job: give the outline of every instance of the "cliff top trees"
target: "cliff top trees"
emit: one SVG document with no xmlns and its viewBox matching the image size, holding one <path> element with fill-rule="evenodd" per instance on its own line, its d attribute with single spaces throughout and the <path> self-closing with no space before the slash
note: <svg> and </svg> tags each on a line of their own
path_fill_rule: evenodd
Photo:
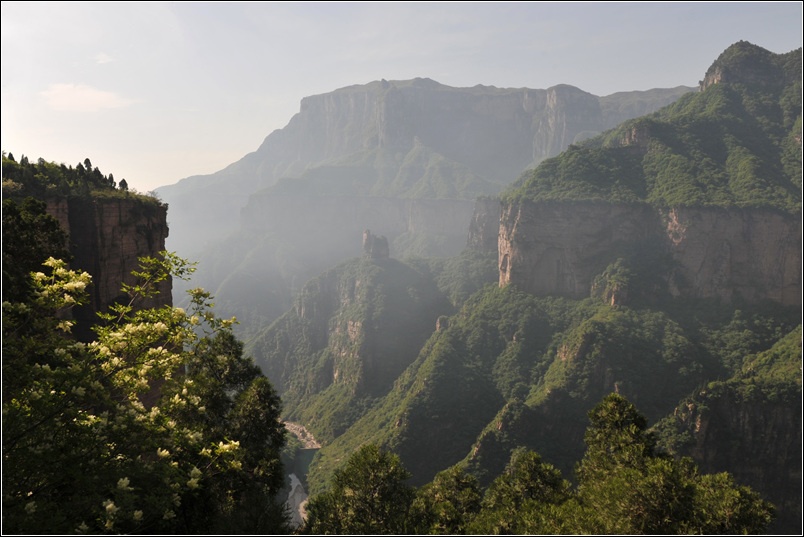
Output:
<svg viewBox="0 0 804 537">
<path fill-rule="evenodd" d="M 14 160 L 13 155 L 4 153 L 2 157 L 3 197 L 23 198 L 29 196 L 41 199 L 54 196 L 119 196 L 129 192 L 128 183 L 122 178 L 118 189 L 113 174 L 104 175 L 97 166 L 93 168 L 89 157 L 74 167 L 38 159 L 36 163 L 31 163 L 24 155 L 19 162 Z M 146 200 L 155 200 L 152 196 L 140 196 Z"/>
</svg>

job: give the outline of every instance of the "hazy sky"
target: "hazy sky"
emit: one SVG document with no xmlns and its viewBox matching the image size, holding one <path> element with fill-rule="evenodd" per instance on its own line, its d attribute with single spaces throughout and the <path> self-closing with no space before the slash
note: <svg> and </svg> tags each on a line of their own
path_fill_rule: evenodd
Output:
<svg viewBox="0 0 804 537">
<path fill-rule="evenodd" d="M 191 175 L 214 173 L 258 148 L 268 133 L 284 127 L 299 108 L 301 98 L 379 79 L 400 80 L 426 76 L 446 85 L 545 88 L 565 82 L 599 96 L 624 91 L 697 84 L 716 57 L 731 44 L 743 39 L 780 54 L 802 46 L 802 4 L 798 2 L 645 3 L 415 2 L 390 3 L 308 2 L 130 2 L 2 2 L 2 151 L 74 165 L 89 157 L 94 165 L 143 193 Z"/>
</svg>

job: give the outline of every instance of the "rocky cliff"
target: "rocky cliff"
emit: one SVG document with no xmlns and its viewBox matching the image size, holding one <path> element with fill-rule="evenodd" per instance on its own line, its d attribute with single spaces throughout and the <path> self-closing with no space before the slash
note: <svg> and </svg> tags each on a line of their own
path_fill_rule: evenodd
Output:
<svg viewBox="0 0 804 537">
<path fill-rule="evenodd" d="M 167 205 L 132 198 L 60 198 L 47 200 L 48 213 L 57 219 L 68 236 L 70 250 L 74 257 L 70 267 L 91 273 L 93 284 L 89 289 L 90 299 L 88 306 L 75 312 L 79 325 L 93 324 L 96 320 L 95 312 L 103 311 L 119 297 L 122 282 L 133 284 L 134 279 L 130 272 L 140 269 L 138 258 L 145 256 L 156 256 L 158 252 L 165 250 L 165 240 L 168 235 L 167 216 Z M 171 281 L 161 283 L 159 296 L 140 303 L 143 308 L 171 304 Z"/>
<path fill-rule="evenodd" d="M 158 194 L 171 205 L 172 241 L 183 256 L 198 251 L 207 240 L 225 237 L 237 223 L 237 213 L 252 193 L 275 184 L 280 178 L 299 178 L 313 172 L 343 192 L 342 171 L 348 167 L 348 175 L 369 176 L 359 187 L 360 195 L 412 197 L 472 197 L 493 191 L 515 179 L 522 171 L 559 152 L 571 143 L 609 129 L 627 119 L 657 110 L 693 89 L 685 87 L 619 93 L 601 98 L 564 84 L 546 90 L 484 86 L 453 89 L 426 78 L 404 81 L 381 81 L 347 87 L 325 94 L 303 98 L 300 110 L 283 129 L 274 130 L 257 150 L 213 175 L 189 177 L 174 185 L 158 188 Z"/>
<path fill-rule="evenodd" d="M 710 473 L 727 471 L 733 474 L 738 482 L 746 484 L 759 491 L 778 507 L 778 517 L 771 532 L 800 534 L 802 497 L 801 480 L 802 452 L 801 329 L 799 325 L 767 350 L 747 356 L 740 371 L 728 380 L 712 382 L 697 390 L 679 404 L 675 411 L 658 426 L 664 447 L 673 453 L 693 457 L 703 472 Z"/>
<path fill-rule="evenodd" d="M 671 296 L 687 298 L 717 298 L 728 302 L 738 298 L 753 302 L 768 299 L 786 305 L 801 305 L 801 245 L 802 237 L 801 216 L 761 209 L 682 208 L 662 211 L 645 204 L 626 204 L 583 202 L 532 202 L 523 200 L 503 207 L 499 231 L 498 255 L 501 286 L 513 284 L 536 295 L 561 295 L 577 298 L 589 296 L 594 278 L 619 258 L 638 258 L 653 257 Z"/>
<path fill-rule="evenodd" d="M 238 328 L 242 338 L 277 318 L 306 280 L 341 261 L 361 254 L 353 239 L 367 228 L 388 238 L 391 257 L 410 255 L 447 257 L 459 253 L 466 245 L 467 226 L 472 214 L 472 199 L 497 193 L 529 167 L 558 152 L 572 142 L 589 137 L 627 118 L 658 109 L 692 89 L 683 87 L 616 94 L 601 98 L 565 84 L 546 90 L 496 88 L 492 87 L 452 88 L 427 79 L 403 81 L 377 81 L 303 99 L 300 110 L 285 128 L 270 133 L 258 150 L 213 175 L 188 178 L 156 191 L 171 207 L 170 250 L 199 262 L 194 284 L 212 290 L 223 313 L 249 321 Z"/>
<path fill-rule="evenodd" d="M 500 228 L 501 204 L 500 200 L 496 198 L 483 198 L 476 201 L 474 210 L 469 224 L 467 244 L 467 247 L 471 249 L 486 252 L 497 252 L 498 244 L 498 237 Z"/>
<path fill-rule="evenodd" d="M 439 315 L 451 313 L 451 306 L 432 281 L 412 267 L 393 259 L 364 256 L 344 263 L 309 281 L 298 295 L 292 308 L 250 342 L 247 349 L 281 394 L 286 415 L 309 426 L 321 441 L 326 442 L 339 435 L 365 411 L 367 402 L 387 392 L 397 377 L 416 359 L 419 349 L 433 330 Z M 354 241 L 360 246 L 358 234 Z"/>
<path fill-rule="evenodd" d="M 676 417 L 686 425 L 693 442 L 683 453 L 692 457 L 704 473 L 730 472 L 738 482 L 748 485 L 761 492 L 781 510 L 777 524 L 786 529 L 801 522 L 801 495 L 802 419 L 800 386 L 796 396 L 781 400 L 777 397 L 770 397 L 758 390 L 748 397 L 728 385 L 721 385 L 715 394 L 703 389 L 697 396 L 697 401 L 680 410 Z"/>
</svg>

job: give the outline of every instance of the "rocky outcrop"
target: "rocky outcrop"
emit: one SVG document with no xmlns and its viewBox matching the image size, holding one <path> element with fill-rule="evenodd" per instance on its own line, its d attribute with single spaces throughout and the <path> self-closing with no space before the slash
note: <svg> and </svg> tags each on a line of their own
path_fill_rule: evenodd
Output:
<svg viewBox="0 0 804 537">
<path fill-rule="evenodd" d="M 680 208 L 661 213 L 665 233 L 663 237 L 676 264 L 669 273 L 670 292 L 675 296 L 690 296 L 706 298 L 718 298 L 728 302 L 738 297 L 751 302 L 769 299 L 784 305 L 800 305 L 802 296 L 802 236 L 801 215 L 790 215 L 770 210 L 750 209 L 702 209 Z"/>
<path fill-rule="evenodd" d="M 595 277 L 619 258 L 650 255 L 662 261 L 661 272 L 669 293 L 677 297 L 714 298 L 728 302 L 738 298 L 753 302 L 769 299 L 785 305 L 801 305 L 801 244 L 802 238 L 801 217 L 763 209 L 685 208 L 662 210 L 647 205 L 585 202 L 535 202 L 523 201 L 503 206 L 499 235 L 498 255 L 501 286 L 512 284 L 537 295 L 562 295 L 577 298 L 588 297 Z"/>
<path fill-rule="evenodd" d="M 469 225 L 467 247 L 471 249 L 487 252 L 496 252 L 498 245 L 498 238 L 500 227 L 501 203 L 499 199 L 495 198 L 483 198 L 476 200 L 474 210 Z"/>
<path fill-rule="evenodd" d="M 168 234 L 167 217 L 167 205 L 131 197 L 127 198 L 62 198 L 47 200 L 47 212 L 58 220 L 68 236 L 69 248 L 74 257 L 70 267 L 88 272 L 92 277 L 88 306 L 74 311 L 79 326 L 85 328 L 97 321 L 95 312 L 103 311 L 121 296 L 121 283 L 133 284 L 135 279 L 130 272 L 140 269 L 139 258 L 145 256 L 155 257 L 158 252 L 165 250 L 165 240 Z M 159 296 L 138 303 L 142 307 L 153 307 L 172 303 L 171 290 L 171 280 L 161 283 Z"/>
<path fill-rule="evenodd" d="M 760 492 L 779 509 L 773 530 L 782 533 L 795 533 L 801 522 L 802 432 L 801 385 L 787 393 L 769 393 L 755 385 L 750 391 L 736 383 L 715 383 L 702 390 L 675 411 L 674 419 L 690 440 L 689 444 L 683 447 L 680 454 L 693 457 L 702 473 L 715 473 L 727 471 L 732 474 L 737 482 L 747 485 Z"/>
<path fill-rule="evenodd" d="M 432 333 L 438 317 L 452 312 L 452 307 L 429 277 L 394 259 L 372 259 L 361 257 L 342 264 L 309 281 L 299 293 L 294 306 L 250 342 L 246 349 L 280 393 L 288 419 L 303 423 L 325 445 L 341 434 L 369 408 L 364 402 L 385 395 L 403 371 L 416 359 L 423 344 Z"/>
<path fill-rule="evenodd" d="M 387 237 L 382 236 L 376 236 L 371 234 L 370 230 L 365 230 L 363 236 L 363 249 L 364 255 L 370 259 L 388 259 L 390 254 Z"/>
</svg>

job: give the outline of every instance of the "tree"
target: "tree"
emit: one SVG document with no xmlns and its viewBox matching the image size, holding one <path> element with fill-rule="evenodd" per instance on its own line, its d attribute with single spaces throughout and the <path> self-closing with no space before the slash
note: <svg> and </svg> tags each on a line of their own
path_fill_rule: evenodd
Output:
<svg viewBox="0 0 804 537">
<path fill-rule="evenodd" d="M 634 405 L 618 394 L 610 394 L 589 413 L 590 424 L 585 436 L 587 451 L 577 468 L 579 484 L 577 498 L 591 526 L 583 529 L 596 533 L 646 533 L 650 534 L 691 533 L 762 533 L 773 518 L 773 506 L 747 487 L 736 486 L 729 475 L 701 476 L 690 458 L 675 459 L 656 451 L 655 439 L 647 430 L 647 420 L 639 413 Z"/>
<path fill-rule="evenodd" d="M 56 219 L 47 214 L 45 202 L 29 197 L 18 203 L 11 199 L 3 199 L 2 224 L 2 241 L 3 263 L 2 297 L 4 301 L 19 302 L 26 300 L 31 289 L 30 273 L 41 269 L 42 265 L 47 258 L 54 255 L 62 259 L 71 260 L 71 255 L 67 249 L 67 237 Z"/>
<path fill-rule="evenodd" d="M 303 531 L 310 534 L 408 534 L 408 517 L 415 492 L 406 482 L 410 476 L 397 455 L 379 449 L 376 445 L 370 444 L 363 447 L 349 458 L 343 468 L 335 471 L 329 490 L 312 498 L 307 507 L 308 518 Z"/>
<path fill-rule="evenodd" d="M 493 481 L 486 492 L 482 504 L 482 512 L 469 527 L 470 533 L 489 534 L 511 534 L 532 533 L 529 528 L 525 528 L 526 520 L 540 517 L 532 512 L 542 510 L 548 506 L 560 505 L 572 496 L 571 485 L 561 477 L 560 471 L 550 464 L 544 462 L 537 453 L 520 449 L 514 452 L 508 465 L 502 475 Z"/>
<path fill-rule="evenodd" d="M 416 525 L 416 533 L 429 534 L 460 534 L 465 533 L 469 523 L 480 510 L 482 497 L 480 486 L 476 478 L 470 474 L 461 466 L 456 466 L 437 474 L 432 482 L 419 489 L 413 507 L 411 518 L 411 522 Z"/>
<path fill-rule="evenodd" d="M 47 271 L 33 273 L 31 300 L 3 303 L 3 532 L 16 533 L 130 532 L 135 533 L 282 533 L 288 531 L 283 503 L 276 499 L 284 481 L 279 455 L 284 443 L 284 428 L 279 419 L 281 402 L 266 379 L 241 353 L 242 347 L 231 334 L 232 320 L 217 319 L 211 310 L 210 294 L 198 289 L 192 291 L 189 312 L 173 307 L 134 309 L 136 299 L 154 294 L 159 282 L 169 277 L 187 277 L 194 268 L 174 255 L 163 251 L 159 258 L 142 258 L 137 283 L 122 286 L 131 301 L 113 306 L 96 328 L 97 339 L 85 345 L 70 338 L 69 308 L 84 301 L 89 274 L 68 270 L 64 262 L 53 258 L 46 260 Z"/>
<path fill-rule="evenodd" d="M 128 184 L 126 180 L 125 179 L 121 179 L 120 183 L 119 181 L 119 186 L 120 190 L 127 191 L 128 191 Z"/>
</svg>

